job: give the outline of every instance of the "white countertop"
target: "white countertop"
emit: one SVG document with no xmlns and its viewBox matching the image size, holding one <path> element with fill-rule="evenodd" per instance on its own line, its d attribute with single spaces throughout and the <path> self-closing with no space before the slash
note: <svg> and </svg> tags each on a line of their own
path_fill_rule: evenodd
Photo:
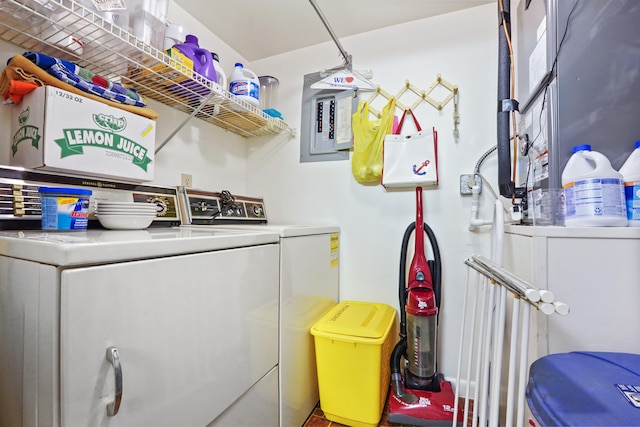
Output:
<svg viewBox="0 0 640 427">
<path fill-rule="evenodd" d="M 272 231 L 246 230 L 219 230 L 208 228 L 199 229 L 176 227 L 174 228 L 151 228 L 143 230 L 105 230 L 99 229 L 83 231 L 47 231 L 39 230 L 17 231 L 0 231 L 0 255 L 60 266 L 74 266 L 115 262 L 211 251 L 279 242 L 279 233 Z"/>
<path fill-rule="evenodd" d="M 550 226 L 535 226 L 523 225 L 505 224 L 505 233 L 534 237 L 551 237 L 574 238 L 602 238 L 625 239 L 640 239 L 640 227 L 572 227 Z"/>
</svg>

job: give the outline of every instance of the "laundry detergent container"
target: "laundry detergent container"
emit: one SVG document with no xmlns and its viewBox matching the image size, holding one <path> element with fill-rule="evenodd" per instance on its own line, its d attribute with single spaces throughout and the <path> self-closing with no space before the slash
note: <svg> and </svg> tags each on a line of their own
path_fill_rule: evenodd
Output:
<svg viewBox="0 0 640 427">
<path fill-rule="evenodd" d="M 390 378 L 389 360 L 397 333 L 395 309 L 385 304 L 351 301 L 344 301 L 335 306 L 311 327 L 311 333 L 314 337 L 321 409 L 329 420 L 351 426 L 377 426 L 382 414 L 388 390 Z"/>
<path fill-rule="evenodd" d="M 607 352 L 571 352 L 548 355 L 537 360 L 531 365 L 526 394 L 528 405 L 534 418 L 529 424 L 539 426 L 640 426 L 640 355 L 636 354 Z"/>
</svg>

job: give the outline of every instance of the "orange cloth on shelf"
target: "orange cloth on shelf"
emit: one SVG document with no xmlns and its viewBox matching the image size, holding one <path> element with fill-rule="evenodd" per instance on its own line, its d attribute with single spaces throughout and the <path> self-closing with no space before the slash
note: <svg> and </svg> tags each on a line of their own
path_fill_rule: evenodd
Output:
<svg viewBox="0 0 640 427">
<path fill-rule="evenodd" d="M 82 91 L 67 83 L 66 83 L 51 75 L 28 59 L 20 55 L 15 55 L 9 62 L 0 75 L 0 93 L 5 94 L 10 89 L 12 80 L 33 82 L 40 86 L 45 85 L 50 85 L 106 104 L 154 120 L 158 118 L 158 113 L 147 107 L 139 107 L 123 104 L 105 99 L 95 95 Z"/>
<path fill-rule="evenodd" d="M 40 87 L 36 84 L 31 82 L 20 81 L 16 80 L 11 80 L 9 89 L 4 94 L 4 100 L 10 99 L 14 104 L 18 104 L 22 100 L 23 96 L 29 93 L 38 87 Z"/>
</svg>

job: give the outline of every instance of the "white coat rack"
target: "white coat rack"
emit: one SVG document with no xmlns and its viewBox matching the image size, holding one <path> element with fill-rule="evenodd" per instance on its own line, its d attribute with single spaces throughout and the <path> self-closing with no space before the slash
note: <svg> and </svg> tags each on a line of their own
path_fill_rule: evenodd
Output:
<svg viewBox="0 0 640 427">
<path fill-rule="evenodd" d="M 454 103 L 454 108 L 453 119 L 454 127 L 453 134 L 456 141 L 459 135 L 458 125 L 460 121 L 458 106 L 458 86 L 452 84 L 445 80 L 438 74 L 436 79 L 427 89 L 423 90 L 412 84 L 407 80 L 402 88 L 394 95 L 391 94 L 378 86 L 372 95 L 367 101 L 369 105 L 369 111 L 377 117 L 381 117 L 381 112 L 372 106 L 372 102 L 379 96 L 385 98 L 387 102 L 393 98 L 396 100 L 396 108 L 405 111 L 409 109 L 414 110 L 422 103 L 425 102 L 437 109 L 442 110 L 446 104 L 453 99 Z M 419 98 L 410 106 L 401 102 L 401 99 L 408 91 Z M 431 95 L 434 90 L 440 87 L 444 88 L 447 92 L 446 96 L 440 100 L 434 99 Z"/>
</svg>

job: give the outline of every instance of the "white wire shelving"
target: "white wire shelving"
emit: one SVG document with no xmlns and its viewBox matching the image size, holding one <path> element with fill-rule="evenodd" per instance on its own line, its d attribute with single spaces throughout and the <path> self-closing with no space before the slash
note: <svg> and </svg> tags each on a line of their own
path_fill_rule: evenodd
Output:
<svg viewBox="0 0 640 427">
<path fill-rule="evenodd" d="M 113 22 L 89 10 L 74 0 L 0 0 L 0 38 L 22 48 L 69 60 L 105 78 L 131 85 L 143 96 L 187 113 L 240 136 L 247 137 L 287 133 L 293 136 L 296 132 L 285 121 L 271 117 L 252 105 L 236 97 L 217 84 L 181 66 L 163 52 L 147 44 Z M 72 39 L 78 40 L 83 44 L 73 43 Z"/>
</svg>

